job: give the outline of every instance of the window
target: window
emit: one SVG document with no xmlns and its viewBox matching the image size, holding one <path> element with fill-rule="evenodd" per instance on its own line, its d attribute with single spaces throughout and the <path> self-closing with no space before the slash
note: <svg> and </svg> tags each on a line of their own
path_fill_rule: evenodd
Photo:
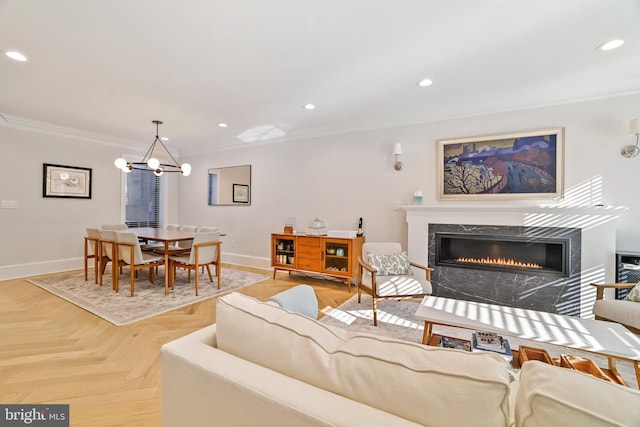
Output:
<svg viewBox="0 0 640 427">
<path fill-rule="evenodd" d="M 126 175 L 126 179 L 124 196 L 125 206 L 125 222 L 130 227 L 153 227 L 158 228 L 160 224 L 160 178 L 153 173 L 135 169 Z"/>
</svg>

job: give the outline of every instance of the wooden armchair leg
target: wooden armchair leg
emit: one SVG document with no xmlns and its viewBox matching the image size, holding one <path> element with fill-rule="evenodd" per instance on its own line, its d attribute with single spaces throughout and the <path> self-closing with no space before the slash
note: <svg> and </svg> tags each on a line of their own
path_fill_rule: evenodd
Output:
<svg viewBox="0 0 640 427">
<path fill-rule="evenodd" d="M 377 326 L 377 300 L 374 296 L 373 299 L 373 322 L 374 326 Z"/>
</svg>

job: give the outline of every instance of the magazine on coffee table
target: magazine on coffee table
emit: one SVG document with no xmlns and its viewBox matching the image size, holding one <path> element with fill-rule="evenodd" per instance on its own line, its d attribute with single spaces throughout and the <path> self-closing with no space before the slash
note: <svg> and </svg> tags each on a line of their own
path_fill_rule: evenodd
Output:
<svg viewBox="0 0 640 427">
<path fill-rule="evenodd" d="M 440 336 L 438 343 L 438 347 L 448 348 L 459 349 L 467 351 L 471 351 L 471 344 L 469 341 L 445 336 Z"/>
</svg>

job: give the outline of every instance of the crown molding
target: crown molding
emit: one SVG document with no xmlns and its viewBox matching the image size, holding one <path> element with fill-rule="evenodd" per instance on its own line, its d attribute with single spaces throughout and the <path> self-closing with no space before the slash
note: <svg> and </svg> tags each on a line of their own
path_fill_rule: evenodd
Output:
<svg viewBox="0 0 640 427">
<path fill-rule="evenodd" d="M 50 123 L 8 114 L 4 113 L 0 113 L 0 126 L 15 129 L 40 133 L 48 135 L 75 139 L 78 140 L 129 149 L 133 146 L 135 146 L 135 142 L 121 138 L 117 138 L 101 134 L 62 126 Z"/>
</svg>

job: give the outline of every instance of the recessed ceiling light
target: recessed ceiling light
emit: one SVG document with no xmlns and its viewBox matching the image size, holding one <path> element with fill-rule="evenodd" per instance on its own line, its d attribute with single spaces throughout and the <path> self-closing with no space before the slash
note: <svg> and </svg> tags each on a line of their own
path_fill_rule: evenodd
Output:
<svg viewBox="0 0 640 427">
<path fill-rule="evenodd" d="M 316 108 L 314 104 L 308 103 L 303 106 L 306 110 L 314 110 Z"/>
<path fill-rule="evenodd" d="M 614 39 L 616 40 L 611 40 L 601 44 L 595 49 L 602 51 L 606 51 L 618 48 L 624 44 L 624 40 L 620 39 Z"/>
<path fill-rule="evenodd" d="M 433 84 L 433 82 L 431 79 L 425 78 L 419 81 L 418 81 L 417 85 L 421 87 L 427 87 Z"/>
<path fill-rule="evenodd" d="M 218 126 L 222 128 L 224 128 L 228 127 L 228 124 L 223 122 L 219 123 L 218 122 Z"/>
<path fill-rule="evenodd" d="M 170 139 L 167 137 L 161 137 L 159 138 L 163 141 L 167 141 Z"/>
<path fill-rule="evenodd" d="M 22 53 L 15 51 L 9 51 L 5 53 L 8 57 L 13 59 L 17 61 L 23 62 L 27 61 L 27 58 Z"/>
</svg>

